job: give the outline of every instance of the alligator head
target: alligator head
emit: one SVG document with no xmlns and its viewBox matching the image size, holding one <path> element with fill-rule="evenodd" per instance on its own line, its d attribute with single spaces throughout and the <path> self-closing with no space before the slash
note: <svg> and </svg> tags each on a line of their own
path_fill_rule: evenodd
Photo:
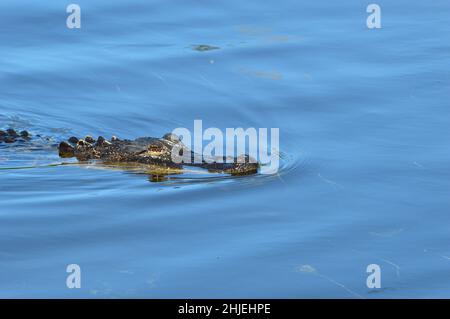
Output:
<svg viewBox="0 0 450 319">
<path fill-rule="evenodd" d="M 72 136 L 69 140 L 60 143 L 58 148 L 60 157 L 75 157 L 80 161 L 99 160 L 104 163 L 109 164 L 130 164 L 134 163 L 150 165 L 169 172 L 174 171 L 182 171 L 184 166 L 189 166 L 203 168 L 211 172 L 224 173 L 234 175 L 245 175 L 257 173 L 259 167 L 258 163 L 247 155 L 240 156 L 235 158 L 209 158 L 208 161 L 203 160 L 199 163 L 194 162 L 195 154 L 184 146 L 176 135 L 169 133 L 160 138 L 148 137 L 143 137 L 132 140 L 122 140 L 113 136 L 109 141 L 101 136 L 96 139 L 90 136 L 86 136 L 83 140 Z M 174 147 L 183 152 L 189 152 L 191 161 L 187 163 L 177 163 L 172 160 L 172 152 Z"/>
</svg>

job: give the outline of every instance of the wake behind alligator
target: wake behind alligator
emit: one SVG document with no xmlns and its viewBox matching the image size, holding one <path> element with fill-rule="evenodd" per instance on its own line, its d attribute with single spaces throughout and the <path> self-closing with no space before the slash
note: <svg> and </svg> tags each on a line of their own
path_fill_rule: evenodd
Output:
<svg viewBox="0 0 450 319">
<path fill-rule="evenodd" d="M 185 147 L 179 138 L 173 134 L 169 133 L 160 138 L 154 137 L 141 137 L 133 140 L 121 139 L 114 136 L 108 140 L 101 136 L 96 139 L 91 136 L 87 136 L 82 139 L 72 137 L 55 145 L 54 149 L 61 158 L 76 158 L 79 162 L 86 163 L 92 162 L 102 164 L 106 167 L 119 167 L 123 169 L 129 169 L 136 166 L 145 167 L 145 170 L 161 176 L 173 174 L 182 174 L 190 167 L 200 168 L 210 173 L 228 174 L 232 176 L 250 175 L 258 173 L 259 164 L 247 155 L 243 155 L 233 158 L 227 157 L 217 157 L 203 158 L 198 164 L 194 160 L 196 154 Z M 33 140 L 37 138 L 45 143 L 46 139 L 42 139 L 40 135 L 33 136 L 27 131 L 18 132 L 10 128 L 4 131 L 0 129 L 0 143 L 5 147 L 18 145 L 22 146 L 33 145 Z M 181 151 L 180 155 L 187 151 L 192 161 L 185 163 L 173 162 L 172 153 L 174 147 Z"/>
</svg>

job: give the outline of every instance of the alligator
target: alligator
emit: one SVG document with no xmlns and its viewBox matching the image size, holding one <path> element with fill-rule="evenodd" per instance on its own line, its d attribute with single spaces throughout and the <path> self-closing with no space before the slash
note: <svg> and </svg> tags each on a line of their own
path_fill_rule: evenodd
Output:
<svg viewBox="0 0 450 319">
<path fill-rule="evenodd" d="M 125 168 L 131 165 L 145 165 L 164 174 L 178 173 L 182 173 L 186 167 L 196 167 L 205 169 L 209 172 L 229 174 L 234 176 L 256 174 L 259 168 L 259 163 L 247 155 L 242 155 L 234 158 L 224 157 L 201 158 L 197 163 L 194 159 L 199 157 L 193 151 L 185 147 L 178 136 L 171 133 L 167 133 L 162 138 L 150 137 L 142 137 L 132 140 L 120 139 L 115 136 L 108 140 L 101 136 L 96 139 L 89 135 L 81 139 L 74 136 L 56 145 L 60 158 L 75 158 L 81 162 L 99 161 L 101 163 L 108 165 L 120 165 Z M 0 129 L 0 144 L 27 143 L 31 141 L 34 137 L 27 131 L 16 132 L 14 129 L 10 128 L 4 131 Z M 187 153 L 191 160 L 186 163 L 179 163 L 172 160 L 172 150 L 176 146 L 181 155 L 185 152 L 191 152 Z"/>
</svg>

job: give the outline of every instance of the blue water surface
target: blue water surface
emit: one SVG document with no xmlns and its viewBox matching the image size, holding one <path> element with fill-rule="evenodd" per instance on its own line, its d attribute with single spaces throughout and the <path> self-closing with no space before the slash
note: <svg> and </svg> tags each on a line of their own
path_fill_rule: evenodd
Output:
<svg viewBox="0 0 450 319">
<path fill-rule="evenodd" d="M 124 138 L 161 135 L 177 127 L 192 128 L 194 119 L 202 119 L 205 127 L 279 128 L 282 159 L 279 174 L 238 178 L 181 178 L 152 183 L 148 175 L 96 166 L 64 165 L 52 148 L 0 147 L 0 297 L 185 298 L 309 298 L 313 297 L 352 298 L 450 297 L 450 25 L 450 4 L 449 0 L 419 1 L 377 1 L 381 8 L 382 29 L 367 29 L 367 1 L 354 0 L 334 1 L 249 1 L 76 0 L 81 8 L 81 29 L 66 28 L 66 1 L 2 0 L 0 6 L 0 128 L 12 127 L 51 137 L 50 144 L 72 135 L 117 136 Z M 66 266 L 77 263 L 82 269 L 81 289 L 66 288 Z M 381 269 L 381 289 L 370 289 L 366 284 L 368 264 L 378 264 Z"/>
</svg>

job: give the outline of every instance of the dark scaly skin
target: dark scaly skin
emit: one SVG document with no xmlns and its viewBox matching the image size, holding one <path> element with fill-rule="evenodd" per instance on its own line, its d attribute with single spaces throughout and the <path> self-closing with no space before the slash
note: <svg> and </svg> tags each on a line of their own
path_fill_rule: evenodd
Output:
<svg viewBox="0 0 450 319">
<path fill-rule="evenodd" d="M 235 158 L 228 158 L 227 163 L 220 163 L 216 157 L 206 162 L 194 163 L 193 159 L 195 154 L 190 150 L 184 148 L 183 152 L 189 152 L 191 157 L 192 162 L 179 164 L 172 161 L 172 148 L 178 145 L 182 145 L 175 135 L 168 133 L 161 138 L 147 137 L 138 138 L 134 140 L 120 140 L 115 137 L 108 141 L 101 137 L 96 140 L 90 136 L 87 136 L 83 139 L 72 137 L 67 141 L 61 142 L 58 147 L 60 157 L 65 158 L 75 157 L 80 161 L 85 161 L 98 160 L 106 164 L 135 164 L 148 165 L 156 167 L 162 171 L 172 172 L 175 171 L 182 172 L 184 166 L 188 166 L 204 168 L 211 172 L 224 173 L 235 175 L 245 175 L 258 173 L 259 164 L 246 155 Z M 31 139 L 30 133 L 23 131 L 18 133 L 11 129 L 4 131 L 0 131 L 0 143 L 14 143 L 20 141 L 26 141 Z"/>
</svg>

